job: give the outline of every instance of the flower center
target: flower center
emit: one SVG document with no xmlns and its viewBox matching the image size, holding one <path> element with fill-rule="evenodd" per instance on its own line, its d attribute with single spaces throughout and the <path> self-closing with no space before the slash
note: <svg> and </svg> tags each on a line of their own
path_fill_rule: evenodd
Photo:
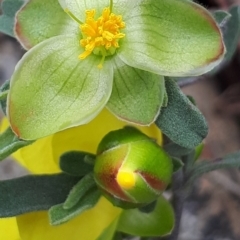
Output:
<svg viewBox="0 0 240 240">
<path fill-rule="evenodd" d="M 82 33 L 83 37 L 80 41 L 80 45 L 86 50 L 81 54 L 79 56 L 80 59 L 84 59 L 92 53 L 102 56 L 102 59 L 98 67 L 101 68 L 103 63 L 106 56 L 113 55 L 119 46 L 119 39 L 124 38 L 125 34 L 119 31 L 124 28 L 126 24 L 122 20 L 122 15 L 116 15 L 110 11 L 110 7 L 106 7 L 103 11 L 101 16 L 95 21 L 95 10 L 86 10 L 86 20 L 84 24 L 80 24 L 80 29 Z"/>
</svg>

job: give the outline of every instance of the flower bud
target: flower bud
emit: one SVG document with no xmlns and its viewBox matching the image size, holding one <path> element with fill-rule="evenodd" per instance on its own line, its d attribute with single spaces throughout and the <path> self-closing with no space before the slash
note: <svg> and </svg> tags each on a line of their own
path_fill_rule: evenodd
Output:
<svg viewBox="0 0 240 240">
<path fill-rule="evenodd" d="M 96 160 L 94 168 L 94 175 L 97 184 L 104 194 L 114 205 L 126 208 L 140 207 L 152 202 L 165 190 L 171 179 L 173 169 L 171 159 L 168 155 L 156 142 L 145 135 L 138 130 L 132 127 L 125 127 L 125 128 L 108 133 L 102 140 L 98 147 Z"/>
</svg>

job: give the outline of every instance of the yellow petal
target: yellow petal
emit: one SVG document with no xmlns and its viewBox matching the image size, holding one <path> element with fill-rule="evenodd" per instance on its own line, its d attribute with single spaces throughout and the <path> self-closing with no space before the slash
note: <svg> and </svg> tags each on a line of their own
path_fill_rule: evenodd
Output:
<svg viewBox="0 0 240 240">
<path fill-rule="evenodd" d="M 111 224 L 120 214 L 122 210 L 118 208 L 112 206 L 105 198 L 101 198 L 97 205 L 93 208 L 85 212 L 79 216 L 68 222 L 64 224 L 54 227 L 49 225 L 48 216 L 46 211 L 41 212 L 37 212 L 25 214 L 17 217 L 17 221 L 19 228 L 20 234 L 23 240 L 94 240 L 101 234 L 103 230 Z"/>
<path fill-rule="evenodd" d="M 118 119 L 105 108 L 97 117 L 88 124 L 73 128 L 54 134 L 52 139 L 53 155 L 54 160 L 58 165 L 58 160 L 62 153 L 72 150 L 76 150 L 90 152 L 94 154 L 96 153 L 97 147 L 101 140 L 108 132 L 119 129 L 129 124 Z M 162 142 L 162 135 L 159 129 L 154 124 L 149 127 L 142 127 L 135 125 L 133 125 L 149 136 L 156 139 L 161 146 Z"/>
<path fill-rule="evenodd" d="M 19 240 L 21 239 L 19 233 L 16 218 L 14 217 L 10 217 L 12 218 L 0 218 L 0 239 L 3 240 Z"/>
<path fill-rule="evenodd" d="M 14 153 L 12 155 L 20 164 L 26 168 L 31 172 L 36 174 L 49 173 L 55 173 L 60 172 L 59 166 L 53 161 L 52 150 L 52 139 L 53 135 L 40 139 L 32 144 L 22 148 Z M 1 124 L 0 128 L 0 132 L 2 132 L 7 129 L 9 125 L 8 121 L 5 117 Z"/>
<path fill-rule="evenodd" d="M 123 127 L 131 124 L 119 120 L 106 109 L 104 109 L 94 120 L 87 124 L 77 127 L 71 128 L 47 137 L 38 140 L 32 144 L 21 149 L 12 155 L 16 159 L 25 167 L 31 172 L 36 174 L 49 173 L 56 173 L 60 171 L 58 164 L 59 158 L 64 152 L 74 150 L 96 153 L 97 147 L 103 137 L 109 132 Z M 160 130 L 154 124 L 149 127 L 142 127 L 135 125 L 133 125 L 149 136 L 157 140 L 160 145 L 162 144 L 162 135 Z M 2 124 L 2 128 L 7 127 L 6 119 Z"/>
</svg>

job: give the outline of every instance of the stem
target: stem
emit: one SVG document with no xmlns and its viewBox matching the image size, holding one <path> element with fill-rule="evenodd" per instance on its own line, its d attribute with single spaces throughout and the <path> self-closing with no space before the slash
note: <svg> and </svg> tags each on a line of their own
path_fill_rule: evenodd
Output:
<svg viewBox="0 0 240 240">
<path fill-rule="evenodd" d="M 112 12 L 113 6 L 113 0 L 110 0 L 110 4 L 109 9 L 110 7 L 110 14 Z"/>
<path fill-rule="evenodd" d="M 172 205 L 174 210 L 175 216 L 175 226 L 172 232 L 169 236 L 158 238 L 158 240 L 177 240 L 178 238 L 180 227 L 181 218 L 184 204 L 185 196 L 184 192 L 182 188 L 184 183 L 184 176 L 183 169 L 182 169 L 178 171 L 173 175 L 172 186 L 173 195 L 172 200 Z"/>
<path fill-rule="evenodd" d="M 0 100 L 5 100 L 7 97 L 9 90 L 5 90 L 7 91 L 0 92 Z"/>
</svg>

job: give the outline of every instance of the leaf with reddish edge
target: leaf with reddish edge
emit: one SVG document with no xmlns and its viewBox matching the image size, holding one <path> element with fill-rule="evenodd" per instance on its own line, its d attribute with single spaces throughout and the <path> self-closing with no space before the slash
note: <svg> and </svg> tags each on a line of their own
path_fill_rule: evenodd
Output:
<svg viewBox="0 0 240 240">
<path fill-rule="evenodd" d="M 159 114 L 161 108 L 163 103 L 165 90 L 165 85 L 163 77 L 155 74 L 131 67 L 122 62 L 117 56 L 114 60 L 114 75 L 113 88 L 111 96 L 107 104 L 107 108 L 115 115 L 119 118 L 126 121 L 141 125 L 149 125 L 154 122 Z"/>
<path fill-rule="evenodd" d="M 10 90 L 8 95 L 7 108 L 7 113 L 12 129 L 21 139 L 32 140 L 47 136 L 65 129 L 87 123 L 95 117 L 104 107 L 110 96 L 112 88 L 113 71 L 110 63 L 106 60 L 102 69 L 98 69 L 97 65 L 99 64 L 100 58 L 94 55 L 90 56 L 84 61 L 79 61 L 78 56 L 81 52 L 78 41 L 78 35 L 62 36 L 53 37 L 42 42 L 27 52 L 17 66 L 10 83 Z"/>
<path fill-rule="evenodd" d="M 118 50 L 118 55 L 127 65 L 164 76 L 189 76 L 200 75 L 209 71 L 221 62 L 225 53 L 225 48 L 221 32 L 216 22 L 209 12 L 201 6 L 195 3 L 187 1 L 171 0 L 146 0 L 140 2 L 137 6 L 129 10 L 131 13 L 124 18 L 126 25 L 124 32 L 126 37 L 121 41 L 121 46 Z"/>
<path fill-rule="evenodd" d="M 51 37 L 59 35 L 67 35 L 72 34 L 75 32 L 80 32 L 77 23 L 72 20 L 63 10 L 59 4 L 57 0 L 30 0 L 17 12 L 16 17 L 14 29 L 15 35 L 18 40 L 25 49 L 29 49 L 39 43 Z"/>
</svg>

